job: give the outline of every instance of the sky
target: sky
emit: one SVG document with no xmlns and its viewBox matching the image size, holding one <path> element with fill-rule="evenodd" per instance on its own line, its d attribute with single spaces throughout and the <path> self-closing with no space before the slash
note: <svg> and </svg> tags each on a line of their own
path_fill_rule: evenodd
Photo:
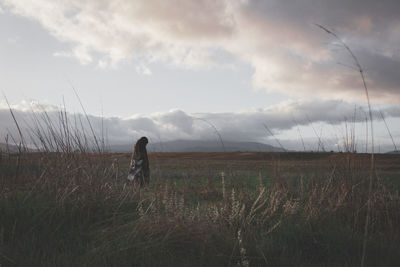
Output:
<svg viewBox="0 0 400 267">
<path fill-rule="evenodd" d="M 181 139 L 216 139 L 214 126 L 225 140 L 254 141 L 275 145 L 275 137 L 288 149 L 315 150 L 319 139 L 323 140 L 327 150 L 337 150 L 342 146 L 351 121 L 356 135 L 356 142 L 361 151 L 368 139 L 365 121 L 368 111 L 364 86 L 355 62 L 337 38 L 315 25 L 322 25 L 330 30 L 349 46 L 363 67 L 372 109 L 376 150 L 388 151 L 395 149 L 393 144 L 400 141 L 400 2 L 396 0 L 373 1 L 369 0 L 295 0 L 152 0 L 140 1 L 118 0 L 0 0 L 0 88 L 4 96 L 0 101 L 0 138 L 16 132 L 7 104 L 6 98 L 19 119 L 29 124 L 29 113 L 46 111 L 55 113 L 65 105 L 70 115 L 87 112 L 96 127 L 101 123 L 107 130 L 110 143 L 128 143 L 145 134 L 153 141 Z"/>
</svg>

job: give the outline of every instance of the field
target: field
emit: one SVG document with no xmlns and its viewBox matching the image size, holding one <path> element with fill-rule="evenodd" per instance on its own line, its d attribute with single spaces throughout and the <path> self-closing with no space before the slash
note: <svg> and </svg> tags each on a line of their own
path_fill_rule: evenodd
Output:
<svg viewBox="0 0 400 267">
<path fill-rule="evenodd" d="M 365 266 L 398 266 L 400 262 L 400 155 L 376 155 L 376 168 L 371 180 L 370 154 L 336 153 L 150 153 L 151 179 L 150 186 L 141 189 L 126 181 L 130 155 L 80 152 L 2 154 L 0 165 L 0 266 L 270 266 L 360 266 L 365 245 Z"/>
</svg>

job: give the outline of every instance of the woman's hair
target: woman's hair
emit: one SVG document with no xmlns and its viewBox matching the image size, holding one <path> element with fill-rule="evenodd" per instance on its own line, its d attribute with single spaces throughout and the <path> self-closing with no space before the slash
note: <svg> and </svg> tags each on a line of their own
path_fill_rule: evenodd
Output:
<svg viewBox="0 0 400 267">
<path fill-rule="evenodd" d="M 136 143 L 134 151 L 134 154 L 143 155 L 146 153 L 147 153 L 146 146 L 148 143 L 148 139 L 145 137 L 141 137 Z"/>
</svg>

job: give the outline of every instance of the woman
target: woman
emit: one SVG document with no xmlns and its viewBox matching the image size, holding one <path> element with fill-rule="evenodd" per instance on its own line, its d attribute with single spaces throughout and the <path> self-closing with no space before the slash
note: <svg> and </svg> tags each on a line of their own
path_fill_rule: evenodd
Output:
<svg viewBox="0 0 400 267">
<path fill-rule="evenodd" d="M 136 143 L 133 154 L 131 160 L 130 168 L 128 176 L 128 180 L 138 183 L 141 187 L 145 185 L 149 184 L 150 176 L 149 164 L 146 147 L 148 143 L 148 139 L 145 137 L 141 137 Z"/>
</svg>

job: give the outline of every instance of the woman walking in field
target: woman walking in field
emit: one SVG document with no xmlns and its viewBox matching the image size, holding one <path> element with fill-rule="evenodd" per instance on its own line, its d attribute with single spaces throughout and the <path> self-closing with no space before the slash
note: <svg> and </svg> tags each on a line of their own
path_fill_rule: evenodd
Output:
<svg viewBox="0 0 400 267">
<path fill-rule="evenodd" d="M 145 137 L 141 137 L 136 143 L 134 149 L 131 160 L 130 168 L 128 176 L 128 180 L 133 181 L 141 187 L 149 184 L 150 176 L 149 164 L 146 147 L 148 143 L 148 139 Z"/>
</svg>

